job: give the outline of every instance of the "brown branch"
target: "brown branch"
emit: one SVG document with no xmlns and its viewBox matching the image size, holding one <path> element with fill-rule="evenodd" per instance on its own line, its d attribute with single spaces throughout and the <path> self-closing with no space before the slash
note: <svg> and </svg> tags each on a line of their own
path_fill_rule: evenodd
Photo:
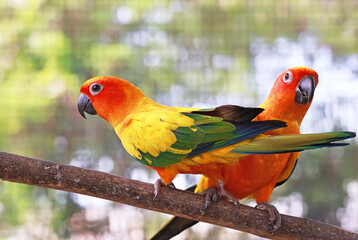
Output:
<svg viewBox="0 0 358 240">
<path fill-rule="evenodd" d="M 174 215 L 190 219 L 209 223 L 242 231 L 263 237 L 277 239 L 358 239 L 358 234 L 331 225 L 318 222 L 313 220 L 282 215 L 282 225 L 280 229 L 274 233 L 269 233 L 270 227 L 267 212 L 243 205 L 239 209 L 231 203 L 223 200 L 212 204 L 203 215 L 202 211 L 204 203 L 204 197 L 195 194 L 163 187 L 160 191 L 157 199 L 153 201 L 153 185 L 138 181 L 128 179 L 105 173 L 52 162 L 35 159 L 3 152 L 0 152 L 0 179 L 8 181 L 49 188 L 88 195 L 142 208 Z"/>
</svg>

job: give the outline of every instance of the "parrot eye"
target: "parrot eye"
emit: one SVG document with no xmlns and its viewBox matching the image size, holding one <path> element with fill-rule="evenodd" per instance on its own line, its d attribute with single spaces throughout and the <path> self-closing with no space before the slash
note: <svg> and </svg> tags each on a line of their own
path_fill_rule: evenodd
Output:
<svg viewBox="0 0 358 240">
<path fill-rule="evenodd" d="M 90 92 L 93 96 L 98 94 L 102 89 L 103 88 L 100 84 L 96 83 L 92 83 L 94 84 L 91 84 L 90 88 Z"/>
<path fill-rule="evenodd" d="M 283 81 L 286 83 L 291 83 L 292 82 L 293 76 L 292 72 L 288 71 L 287 71 L 283 77 Z"/>
</svg>

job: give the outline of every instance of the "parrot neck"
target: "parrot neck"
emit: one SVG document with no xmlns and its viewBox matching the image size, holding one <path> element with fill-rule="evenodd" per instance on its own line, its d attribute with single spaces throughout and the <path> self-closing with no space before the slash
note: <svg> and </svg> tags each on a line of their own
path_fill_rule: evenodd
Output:
<svg viewBox="0 0 358 240">
<path fill-rule="evenodd" d="M 146 96 L 142 92 L 138 92 L 135 94 L 128 94 L 125 100 L 122 99 L 118 107 L 112 108 L 114 110 L 108 112 L 111 113 L 104 117 L 113 127 L 117 133 L 117 129 L 124 129 L 125 126 L 130 123 L 132 118 L 133 114 L 149 110 L 160 107 L 161 105 L 155 102 Z"/>
<path fill-rule="evenodd" d="M 276 99 L 272 99 L 268 98 L 259 107 L 265 109 L 258 117 L 258 119 L 263 120 L 280 120 L 284 121 L 288 124 L 288 128 L 283 128 L 282 131 L 299 132 L 300 125 L 310 105 L 310 104 L 303 105 L 294 103 L 289 104 L 282 101 Z"/>
</svg>

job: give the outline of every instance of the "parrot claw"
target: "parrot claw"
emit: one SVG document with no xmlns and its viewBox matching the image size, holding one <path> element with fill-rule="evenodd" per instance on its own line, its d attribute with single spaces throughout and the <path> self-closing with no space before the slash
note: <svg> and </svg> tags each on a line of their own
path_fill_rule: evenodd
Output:
<svg viewBox="0 0 358 240">
<path fill-rule="evenodd" d="M 153 200 L 155 200 L 159 192 L 160 187 L 163 185 L 165 186 L 165 185 L 161 178 L 159 178 L 159 180 L 158 178 L 154 184 L 154 196 Z M 174 184 L 171 181 L 167 186 L 172 188 L 175 189 L 176 189 Z"/>
<path fill-rule="evenodd" d="M 266 202 L 261 202 L 256 205 L 255 208 L 268 211 L 269 215 L 269 220 L 270 220 L 269 224 L 272 225 L 273 225 L 273 229 L 268 232 L 270 232 L 272 233 L 279 229 L 281 225 L 281 216 L 279 212 L 275 206 L 270 204 Z"/>
<path fill-rule="evenodd" d="M 225 197 L 229 199 L 233 202 L 234 205 L 240 206 L 240 204 L 237 198 L 236 198 L 231 194 L 224 188 L 224 183 L 223 181 L 219 179 L 217 185 L 218 191 L 218 195 L 221 197 Z"/>
<path fill-rule="evenodd" d="M 211 201 L 212 201 L 216 202 L 219 198 L 224 197 L 225 197 L 231 200 L 234 204 L 235 205 L 240 206 L 240 204 L 237 198 L 236 198 L 227 191 L 224 187 L 224 183 L 223 181 L 219 179 L 217 185 L 217 187 L 211 187 L 200 193 L 198 194 L 203 195 L 205 195 L 205 206 L 202 212 L 206 212 L 205 211 L 210 205 Z"/>
<path fill-rule="evenodd" d="M 215 187 L 211 187 L 198 194 L 200 195 L 205 195 L 205 206 L 203 210 L 201 211 L 204 213 L 206 209 L 210 206 L 211 201 L 217 201 L 218 197 L 217 189 Z"/>
</svg>

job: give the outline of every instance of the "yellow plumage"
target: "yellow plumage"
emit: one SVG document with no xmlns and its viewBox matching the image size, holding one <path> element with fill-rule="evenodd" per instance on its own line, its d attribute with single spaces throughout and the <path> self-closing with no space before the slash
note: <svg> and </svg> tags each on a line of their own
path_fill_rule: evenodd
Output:
<svg viewBox="0 0 358 240">
<path fill-rule="evenodd" d="M 122 144 L 129 154 L 141 160 L 141 154 L 139 150 L 144 153 L 148 153 L 157 158 L 161 152 L 169 151 L 174 153 L 185 154 L 189 153 L 191 150 L 183 150 L 175 149 L 170 147 L 178 140 L 172 131 L 175 130 L 179 127 L 190 127 L 194 124 L 194 120 L 178 112 L 170 111 L 153 111 L 149 114 L 146 112 L 142 112 L 131 115 L 131 121 L 122 132 L 115 131 L 122 140 Z"/>
</svg>

